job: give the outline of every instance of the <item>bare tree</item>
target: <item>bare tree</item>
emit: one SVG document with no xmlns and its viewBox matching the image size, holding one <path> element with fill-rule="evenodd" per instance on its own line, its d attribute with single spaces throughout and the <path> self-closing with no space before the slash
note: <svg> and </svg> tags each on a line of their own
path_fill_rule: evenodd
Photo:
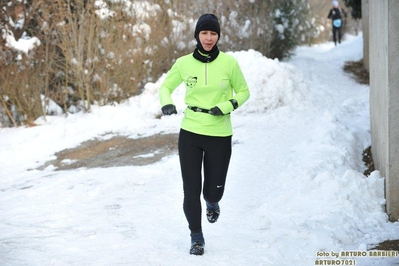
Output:
<svg viewBox="0 0 399 266">
<path fill-rule="evenodd" d="M 323 34 L 327 34 L 324 10 L 327 6 L 316 0 L 289 0 L 285 1 L 273 0 L 240 1 L 232 0 L 221 1 L 201 0 L 193 2 L 180 0 L 112 1 L 42 0 L 37 1 L 29 0 L 22 2 L 15 0 L 12 5 L 0 2 L 0 30 L 2 30 L 2 48 L 0 52 L 0 116 L 7 117 L 10 124 L 26 123 L 46 114 L 51 114 L 47 107 L 48 100 L 54 101 L 67 113 L 82 110 L 89 111 L 92 104 L 103 105 L 122 101 L 141 92 L 145 84 L 156 80 L 169 69 L 174 60 L 184 54 L 192 52 L 196 43 L 193 35 L 196 21 L 202 13 L 215 13 L 219 18 L 222 29 L 219 45 L 222 50 L 227 51 L 255 49 L 268 57 L 285 58 L 296 44 L 309 44 Z M 12 47 L 4 38 L 7 28 L 17 42 L 22 38 L 39 38 L 41 45 L 25 55 L 8 47 Z"/>
</svg>

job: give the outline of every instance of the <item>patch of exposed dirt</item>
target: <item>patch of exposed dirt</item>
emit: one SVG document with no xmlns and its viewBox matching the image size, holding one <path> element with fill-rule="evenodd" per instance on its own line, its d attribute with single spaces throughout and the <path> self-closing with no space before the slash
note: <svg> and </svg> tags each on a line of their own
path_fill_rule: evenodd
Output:
<svg viewBox="0 0 399 266">
<path fill-rule="evenodd" d="M 372 248 L 372 250 L 390 250 L 399 251 L 399 240 L 388 240 L 378 244 L 376 247 Z"/>
<path fill-rule="evenodd" d="M 364 66 L 363 61 L 363 59 L 362 59 L 358 61 L 351 61 L 345 62 L 344 67 L 343 66 L 344 71 L 353 75 L 357 82 L 358 82 L 361 84 L 369 84 L 370 82 L 369 77 L 369 73 Z"/>
<path fill-rule="evenodd" d="M 62 151 L 55 154 L 57 159 L 47 162 L 42 166 L 37 169 L 41 170 L 52 165 L 58 170 L 67 170 L 81 168 L 103 168 L 120 166 L 141 165 L 146 165 L 151 164 L 160 160 L 165 156 L 173 154 L 177 154 L 177 144 L 178 134 L 160 134 L 136 139 L 119 136 L 106 140 L 91 140 L 84 142 L 76 148 L 68 149 Z"/>
<path fill-rule="evenodd" d="M 375 170 L 374 163 L 371 150 L 371 146 L 369 147 L 363 151 L 363 160 L 367 168 L 364 172 L 364 175 L 367 176 L 368 176 Z"/>
</svg>

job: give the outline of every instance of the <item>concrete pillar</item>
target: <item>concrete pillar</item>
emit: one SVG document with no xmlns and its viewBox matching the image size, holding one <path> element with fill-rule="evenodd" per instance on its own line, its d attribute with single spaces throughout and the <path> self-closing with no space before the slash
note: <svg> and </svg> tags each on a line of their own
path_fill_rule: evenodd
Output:
<svg viewBox="0 0 399 266">
<path fill-rule="evenodd" d="M 363 41 L 363 62 L 364 66 L 368 72 L 370 72 L 369 63 L 369 0 L 362 0 L 362 21 Z"/>
<path fill-rule="evenodd" d="M 371 123 L 372 149 L 375 166 L 385 178 L 386 182 L 386 208 L 390 221 L 397 221 L 399 218 L 399 29 L 399 0 L 369 0 L 369 5 L 370 69 L 370 101 Z"/>
</svg>

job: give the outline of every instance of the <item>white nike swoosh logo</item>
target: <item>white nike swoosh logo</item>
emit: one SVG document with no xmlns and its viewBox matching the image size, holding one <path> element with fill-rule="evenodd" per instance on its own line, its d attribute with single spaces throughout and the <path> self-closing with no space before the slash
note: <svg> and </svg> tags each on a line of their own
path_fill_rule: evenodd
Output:
<svg viewBox="0 0 399 266">
<path fill-rule="evenodd" d="M 223 187 L 223 185 L 219 185 L 221 186 L 217 185 L 217 188 L 219 188 Z"/>
</svg>

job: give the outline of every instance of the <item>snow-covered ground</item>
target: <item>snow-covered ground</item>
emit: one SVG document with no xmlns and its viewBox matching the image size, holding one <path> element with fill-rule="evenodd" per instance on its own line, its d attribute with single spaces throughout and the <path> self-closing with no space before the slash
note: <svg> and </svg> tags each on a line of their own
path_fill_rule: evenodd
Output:
<svg viewBox="0 0 399 266">
<path fill-rule="evenodd" d="M 232 53 L 238 60 L 248 81 L 251 93 L 251 99 L 232 115 L 234 124 L 233 151 L 224 197 L 220 203 L 221 215 L 217 223 L 209 224 L 204 216 L 203 227 L 206 244 L 204 256 L 190 256 L 188 252 L 190 243 L 189 231 L 182 209 L 182 186 L 177 155 L 170 156 L 153 165 L 57 171 L 51 166 L 42 171 L 34 169 L 55 158 L 54 153 L 94 138 L 106 139 L 119 134 L 133 138 L 145 135 L 178 132 L 184 106 L 182 87 L 173 94 L 180 114 L 169 117 L 155 118 L 160 112 L 157 91 L 164 77 L 154 84 L 147 84 L 144 93 L 121 105 L 96 108 L 90 113 L 38 119 L 36 128 L 0 128 L 0 266 L 78 265 L 262 265 L 318 265 L 320 258 L 324 264 L 332 260 L 338 265 L 393 265 L 399 258 L 377 258 L 352 252 L 349 257 L 341 256 L 341 251 L 364 251 L 381 241 L 399 237 L 399 223 L 388 223 L 384 208 L 384 180 L 376 170 L 369 178 L 363 175 L 362 151 L 370 145 L 369 100 L 369 86 L 357 84 L 342 68 L 344 62 L 362 59 L 362 36 L 347 36 L 342 45 L 335 47 L 330 43 L 309 47 L 299 47 L 291 60 L 284 62 L 268 59 L 253 50 Z"/>
</svg>

